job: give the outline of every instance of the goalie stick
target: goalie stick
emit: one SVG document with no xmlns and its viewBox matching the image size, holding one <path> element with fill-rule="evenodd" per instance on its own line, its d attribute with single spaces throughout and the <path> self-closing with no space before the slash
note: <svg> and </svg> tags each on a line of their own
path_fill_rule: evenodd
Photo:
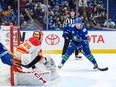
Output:
<svg viewBox="0 0 116 87">
<path fill-rule="evenodd" d="M 40 80 L 44 85 L 46 82 L 46 80 L 40 75 L 38 74 L 40 73 L 36 72 L 33 68 L 31 72 L 38 80 L 39 78 L 39 82 Z"/>
<path fill-rule="evenodd" d="M 96 69 L 97 69 L 101 71 L 105 71 L 108 70 L 108 67 L 103 68 L 99 68 L 98 66 L 93 68 Z M 75 43 L 72 42 L 74 46 L 75 46 L 78 51 L 79 49 L 80 48 L 76 46 Z M 83 52 L 80 50 L 81 53 L 86 57 L 84 52 Z"/>
</svg>

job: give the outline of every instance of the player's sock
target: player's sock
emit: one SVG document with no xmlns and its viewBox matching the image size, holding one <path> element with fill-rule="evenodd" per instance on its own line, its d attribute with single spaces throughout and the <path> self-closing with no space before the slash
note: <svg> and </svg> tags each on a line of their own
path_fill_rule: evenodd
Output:
<svg viewBox="0 0 116 87">
<path fill-rule="evenodd" d="M 93 55 L 92 55 L 88 58 L 94 66 L 96 69 L 98 66 L 98 65 Z"/>
<path fill-rule="evenodd" d="M 62 68 L 62 67 L 66 61 L 67 61 L 69 57 L 68 57 L 64 55 L 63 54 L 62 60 L 58 67 L 59 69 Z"/>
</svg>

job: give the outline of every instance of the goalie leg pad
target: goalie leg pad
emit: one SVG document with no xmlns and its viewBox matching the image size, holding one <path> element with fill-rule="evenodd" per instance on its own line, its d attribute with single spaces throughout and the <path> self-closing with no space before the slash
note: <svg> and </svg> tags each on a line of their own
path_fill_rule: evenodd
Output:
<svg viewBox="0 0 116 87">
<path fill-rule="evenodd" d="M 39 81 L 38 77 L 37 79 L 34 75 L 31 74 L 33 73 L 24 73 L 16 72 L 14 75 L 14 84 L 15 86 L 20 85 L 42 85 L 44 84 L 40 81 Z M 44 72 L 39 72 L 38 74 L 42 76 L 47 82 L 50 81 L 51 81 L 51 72 L 50 71 L 46 71 Z M 22 80 L 22 78 L 23 78 L 23 79 Z"/>
</svg>

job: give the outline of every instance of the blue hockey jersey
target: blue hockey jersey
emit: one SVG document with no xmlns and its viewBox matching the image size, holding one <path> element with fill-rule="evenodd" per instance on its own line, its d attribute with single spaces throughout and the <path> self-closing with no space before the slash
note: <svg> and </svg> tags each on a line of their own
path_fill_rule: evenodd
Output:
<svg viewBox="0 0 116 87">
<path fill-rule="evenodd" d="M 11 66 L 12 64 L 11 65 L 12 55 L 5 49 L 4 48 L 1 42 L 0 44 L 0 58 L 3 63 Z"/>
<path fill-rule="evenodd" d="M 81 28 L 81 29 L 78 30 L 75 25 L 76 24 L 67 24 L 63 29 L 63 37 L 66 38 L 69 33 L 67 32 L 71 32 L 72 36 L 72 40 L 77 41 L 75 42 L 79 42 L 83 40 L 83 41 L 87 41 L 88 39 L 88 32 L 85 26 L 83 24 Z"/>
</svg>

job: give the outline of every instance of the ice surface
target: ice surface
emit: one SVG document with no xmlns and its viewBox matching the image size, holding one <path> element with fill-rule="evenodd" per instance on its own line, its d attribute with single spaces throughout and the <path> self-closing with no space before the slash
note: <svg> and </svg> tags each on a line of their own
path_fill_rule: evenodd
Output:
<svg viewBox="0 0 116 87">
<path fill-rule="evenodd" d="M 95 57 L 98 63 L 99 67 L 109 67 L 109 70 L 107 71 L 102 72 L 100 71 L 93 70 L 93 65 L 83 56 L 84 57 L 80 60 L 75 60 L 74 56 L 73 54 L 70 58 L 65 64 L 62 68 L 63 69 L 58 70 L 59 74 L 60 74 L 60 78 L 57 79 L 53 81 L 49 82 L 48 81 L 48 85 L 38 85 L 40 86 L 35 85 L 34 87 L 116 87 L 116 54 L 93 54 Z M 0 72 L 0 87 L 5 86 L 10 86 L 9 81 L 9 77 L 10 77 L 8 73 L 9 73 L 9 67 L 7 65 L 3 65 L 0 61 L 0 67 L 1 65 Z M 61 59 L 61 55 L 57 54 L 49 54 L 54 60 L 57 66 L 60 64 Z M 25 87 L 27 86 L 22 86 Z"/>
</svg>

